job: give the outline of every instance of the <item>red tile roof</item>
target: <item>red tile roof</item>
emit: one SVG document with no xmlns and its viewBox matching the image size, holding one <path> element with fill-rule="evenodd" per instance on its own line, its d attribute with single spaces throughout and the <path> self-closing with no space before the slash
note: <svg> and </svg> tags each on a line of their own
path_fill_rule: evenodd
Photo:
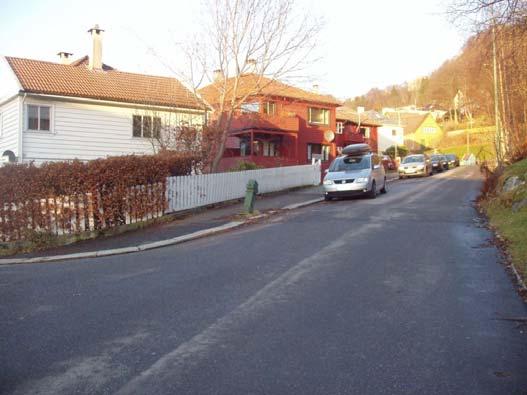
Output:
<svg viewBox="0 0 527 395">
<path fill-rule="evenodd" d="M 85 98 L 148 105 L 190 108 L 206 108 L 204 102 L 174 78 L 128 73 L 115 70 L 108 66 L 102 71 L 91 70 L 86 67 L 87 57 L 82 58 L 70 64 L 66 65 L 42 61 L 10 57 L 5 57 L 16 75 L 25 92 Z"/>
<path fill-rule="evenodd" d="M 355 111 L 347 107 L 342 106 L 342 107 L 337 108 L 336 113 L 336 117 L 337 121 L 349 121 L 356 124 L 360 123 L 361 125 L 368 126 L 379 126 L 383 125 L 379 122 L 371 119 L 364 113 L 360 115 Z"/>
<path fill-rule="evenodd" d="M 252 96 L 277 96 L 290 98 L 303 101 L 312 102 L 337 106 L 342 104 L 332 96 L 311 92 L 274 80 L 254 74 L 245 74 L 239 77 L 236 97 L 241 98 L 247 95 Z M 212 104 L 218 104 L 221 91 L 224 85 L 222 80 L 218 83 L 213 83 L 199 90 L 199 92 L 205 100 Z M 234 88 L 235 77 L 227 78 L 226 89 L 227 89 L 226 96 L 228 101 L 232 96 Z"/>
</svg>

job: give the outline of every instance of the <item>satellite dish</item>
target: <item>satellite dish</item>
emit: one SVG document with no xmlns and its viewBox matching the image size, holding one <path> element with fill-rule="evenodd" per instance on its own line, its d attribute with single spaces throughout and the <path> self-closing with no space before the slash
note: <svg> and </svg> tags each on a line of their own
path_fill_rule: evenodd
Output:
<svg viewBox="0 0 527 395">
<path fill-rule="evenodd" d="M 329 130 L 324 132 L 324 136 L 325 140 L 329 142 L 333 141 L 335 137 L 335 133 L 333 131 L 329 131 Z"/>
</svg>

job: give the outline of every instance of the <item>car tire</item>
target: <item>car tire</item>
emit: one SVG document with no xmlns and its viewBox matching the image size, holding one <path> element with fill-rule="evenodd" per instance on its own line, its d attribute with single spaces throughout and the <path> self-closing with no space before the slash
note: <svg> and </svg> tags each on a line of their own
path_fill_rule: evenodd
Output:
<svg viewBox="0 0 527 395">
<path fill-rule="evenodd" d="M 333 200 L 333 198 L 327 195 L 324 195 L 324 199 L 325 201 L 329 201 Z"/>
<path fill-rule="evenodd" d="M 372 185 L 370 191 L 367 192 L 367 194 L 368 198 L 373 199 L 375 199 L 377 195 L 376 184 L 374 180 L 372 183 Z"/>
<path fill-rule="evenodd" d="M 399 179 L 403 180 L 401 179 L 405 179 L 405 176 L 400 175 L 399 178 Z"/>
<path fill-rule="evenodd" d="M 386 194 L 387 192 L 386 177 L 384 180 L 384 184 L 382 188 L 380 189 L 380 193 L 382 194 Z"/>
</svg>

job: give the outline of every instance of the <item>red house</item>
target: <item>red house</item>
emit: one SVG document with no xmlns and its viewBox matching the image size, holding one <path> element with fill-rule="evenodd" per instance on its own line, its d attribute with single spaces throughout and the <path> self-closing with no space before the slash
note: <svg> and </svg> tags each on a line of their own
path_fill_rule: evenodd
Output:
<svg viewBox="0 0 527 395">
<path fill-rule="evenodd" d="M 336 113 L 337 122 L 336 125 L 336 136 L 335 141 L 338 153 L 344 147 L 349 144 L 364 143 L 369 144 L 373 152 L 378 152 L 378 127 L 382 125 L 377 122 L 367 118 L 366 114 L 360 114 L 346 107 L 338 107 Z"/>
<path fill-rule="evenodd" d="M 336 119 L 336 108 L 341 105 L 336 99 L 330 96 L 308 91 L 253 74 L 245 74 L 238 79 L 237 98 L 248 97 L 236 110 L 229 131 L 229 136 L 220 169 L 224 170 L 233 167 L 239 162 L 251 162 L 264 167 L 273 167 L 311 163 L 312 158 L 322 158 L 322 168 L 327 168 L 331 160 L 337 155 L 335 141 Z M 226 97 L 231 98 L 232 86 L 236 79 L 230 78 L 226 82 L 214 83 L 203 88 L 199 92 L 217 112 L 221 89 L 227 87 Z M 255 96 L 250 93 L 259 92 Z"/>
</svg>

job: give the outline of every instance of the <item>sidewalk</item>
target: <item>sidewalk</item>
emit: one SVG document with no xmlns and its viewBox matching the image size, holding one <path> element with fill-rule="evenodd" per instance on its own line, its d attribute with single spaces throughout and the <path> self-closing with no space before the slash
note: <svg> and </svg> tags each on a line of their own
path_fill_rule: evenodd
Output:
<svg viewBox="0 0 527 395">
<path fill-rule="evenodd" d="M 132 248 L 138 251 L 137 246 L 145 245 L 156 242 L 161 243 L 166 240 L 172 240 L 176 238 L 182 238 L 200 231 L 224 226 L 228 228 L 242 225 L 243 221 L 236 217 L 243 212 L 243 201 L 229 204 L 222 207 L 198 209 L 180 217 L 176 215 L 173 220 L 120 234 L 115 236 L 101 237 L 55 248 L 0 258 L 0 264 L 9 264 L 9 261 L 33 257 L 32 261 L 37 262 L 39 257 L 48 258 L 59 256 L 69 259 L 64 255 L 75 254 L 86 254 L 99 251 L 100 252 L 119 249 Z M 263 214 L 267 211 L 288 208 L 287 206 L 310 202 L 317 199 L 322 200 L 322 186 L 315 186 L 289 191 L 275 193 L 257 197 L 254 208 Z M 242 221 L 236 225 L 237 221 Z M 221 231 L 221 227 L 216 232 Z M 195 236 L 200 237 L 205 234 Z"/>
<path fill-rule="evenodd" d="M 96 257 L 136 252 L 181 243 L 241 226 L 252 218 L 239 217 L 243 212 L 243 200 L 236 202 L 228 203 L 223 206 L 199 209 L 185 213 L 175 214 L 168 221 L 155 224 L 139 229 L 112 236 L 104 236 L 50 249 L 0 258 L 0 265 L 57 261 L 70 259 Z M 323 189 L 322 185 L 258 196 L 255 205 L 255 210 L 264 214 L 269 211 L 276 210 L 291 209 L 323 201 Z M 396 172 L 391 172 L 386 174 L 389 182 L 394 181 L 398 176 Z"/>
</svg>

